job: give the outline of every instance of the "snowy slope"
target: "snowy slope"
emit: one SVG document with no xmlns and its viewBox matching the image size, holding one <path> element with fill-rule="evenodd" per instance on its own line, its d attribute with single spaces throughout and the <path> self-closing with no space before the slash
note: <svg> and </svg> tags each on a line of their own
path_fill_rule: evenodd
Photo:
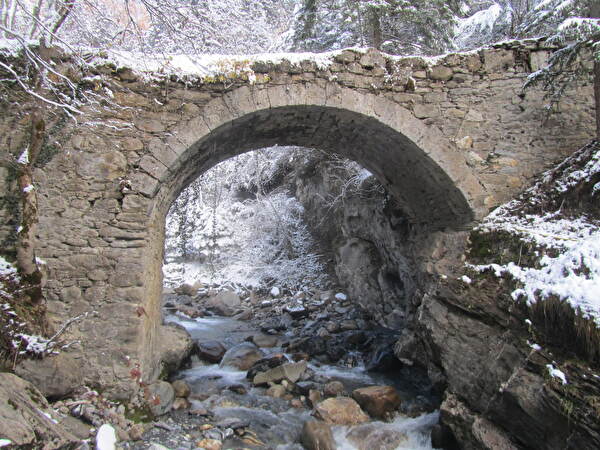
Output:
<svg viewBox="0 0 600 450">
<path fill-rule="evenodd" d="M 600 325 L 600 144 L 596 142 L 585 147 L 557 167 L 545 173 L 539 182 L 516 199 L 496 209 L 475 230 L 482 235 L 507 234 L 533 250 L 527 255 L 519 254 L 517 260 L 470 266 L 477 271 L 491 271 L 498 277 L 508 275 L 517 282 L 517 288 L 511 293 L 514 299 L 524 298 L 529 305 L 555 296 Z M 527 265 L 519 261 L 522 256 Z"/>
</svg>

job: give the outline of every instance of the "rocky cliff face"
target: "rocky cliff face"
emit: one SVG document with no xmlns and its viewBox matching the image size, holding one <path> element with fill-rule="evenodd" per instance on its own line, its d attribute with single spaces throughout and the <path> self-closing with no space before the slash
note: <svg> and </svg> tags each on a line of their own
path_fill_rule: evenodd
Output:
<svg viewBox="0 0 600 450">
<path fill-rule="evenodd" d="M 418 231 L 408 223 L 400 206 L 369 173 L 351 164 L 327 157 L 317 152 L 298 156 L 292 181 L 296 196 L 305 208 L 307 221 L 325 250 L 329 252 L 337 278 L 363 309 L 382 325 L 397 329 L 405 326 L 408 318 L 415 314 L 416 306 L 412 301 L 416 298 L 418 271 L 412 256 L 413 247 Z"/>
<path fill-rule="evenodd" d="M 432 233 L 405 219 L 400 206 L 381 189 L 373 178 L 356 176 L 352 182 L 342 168 L 333 161 L 312 156 L 303 161 L 293 178 L 297 197 L 305 207 L 308 220 L 324 242 L 329 242 L 336 274 L 353 298 L 382 324 L 403 331 L 395 347 L 396 356 L 405 364 L 426 368 L 431 380 L 445 394 L 442 406 L 442 431 L 451 431 L 447 446 L 454 440 L 464 449 L 561 448 L 598 448 L 600 444 L 600 382 L 596 352 L 589 349 L 597 344 L 597 329 L 588 323 L 586 328 L 568 330 L 564 323 L 580 324 L 572 307 L 562 305 L 556 318 L 551 301 L 532 308 L 510 296 L 516 286 L 515 281 L 506 276 L 499 278 L 492 274 L 468 272 L 465 262 L 477 264 L 501 261 L 529 262 L 532 267 L 539 267 L 540 248 L 524 245 L 508 234 L 484 231 Z M 563 208 L 572 219 L 591 212 L 593 186 L 598 180 L 593 176 L 573 186 L 551 202 L 547 198 L 539 209 L 546 211 Z M 566 375 L 566 383 L 552 371 L 556 368 Z M 594 152 L 587 148 L 588 161 Z M 530 201 L 526 194 L 522 202 Z"/>
</svg>

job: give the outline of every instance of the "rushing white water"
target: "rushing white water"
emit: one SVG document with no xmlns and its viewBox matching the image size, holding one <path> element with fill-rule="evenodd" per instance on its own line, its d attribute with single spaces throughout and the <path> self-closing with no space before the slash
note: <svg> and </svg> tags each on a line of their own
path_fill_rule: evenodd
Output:
<svg viewBox="0 0 600 450">
<path fill-rule="evenodd" d="M 256 330 L 251 328 L 248 324 L 228 317 L 205 317 L 193 319 L 180 315 L 167 315 L 165 318 L 165 323 L 174 323 L 183 326 L 190 334 L 193 340 L 207 341 L 212 340 L 221 341 L 226 347 L 231 346 L 242 341 L 249 335 L 256 333 Z"/>
<path fill-rule="evenodd" d="M 399 416 L 389 423 L 381 422 L 374 422 L 353 427 L 343 426 L 333 426 L 333 432 L 338 450 L 359 450 L 363 449 L 376 450 L 393 450 L 397 449 L 426 450 L 432 450 L 430 433 L 431 429 L 439 420 L 439 413 L 435 412 L 414 418 Z M 361 437 L 360 443 L 353 441 L 348 435 L 353 432 Z M 394 436 L 401 442 L 396 447 L 392 446 Z"/>
<path fill-rule="evenodd" d="M 250 429 L 255 430 L 261 440 L 278 450 L 299 450 L 303 447 L 298 443 L 304 421 L 313 419 L 309 410 L 291 408 L 286 400 L 267 396 L 263 389 L 254 387 L 246 377 L 247 372 L 228 367 L 196 361 L 193 367 L 180 373 L 190 385 L 193 394 L 198 394 L 207 400 L 192 399 L 193 407 L 203 407 L 214 411 L 216 420 L 236 418 L 248 422 Z M 332 427 L 338 450 L 431 450 L 431 428 L 439 421 L 439 413 L 435 412 L 413 418 L 399 415 L 390 423 L 376 421 L 356 426 L 336 426 Z M 192 319 L 169 314 L 165 320 L 185 327 L 195 340 L 216 340 L 230 347 L 244 340 L 246 336 L 257 332 L 246 323 L 229 318 L 217 317 Z M 321 377 L 342 382 L 348 392 L 359 387 L 381 384 L 395 384 L 386 375 L 367 372 L 364 366 L 350 367 L 310 363 L 308 367 Z M 242 397 L 227 389 L 233 385 L 243 385 L 247 391 Z M 267 353 L 279 351 L 281 349 L 264 349 Z"/>
</svg>

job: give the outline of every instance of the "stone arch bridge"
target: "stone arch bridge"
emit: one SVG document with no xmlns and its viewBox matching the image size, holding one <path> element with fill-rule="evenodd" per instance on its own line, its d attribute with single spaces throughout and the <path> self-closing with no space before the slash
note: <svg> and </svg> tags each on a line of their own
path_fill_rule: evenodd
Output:
<svg viewBox="0 0 600 450">
<path fill-rule="evenodd" d="M 414 57 L 392 57 L 373 51 L 344 50 L 331 55 L 327 63 L 307 56 L 305 60 L 249 61 L 245 71 L 191 80 L 162 73 L 145 74 L 106 63 L 82 73 L 65 56 L 56 56 L 55 67 L 86 90 L 95 101 L 83 107 L 77 123 L 48 110 L 46 142 L 33 177 L 40 207 L 36 254 L 46 262 L 47 280 L 45 289 L 51 321 L 55 325 L 83 312 L 96 311 L 92 317 L 71 327 L 72 338 L 81 340 L 81 346 L 68 352 L 82 368 L 80 382 L 102 386 L 116 397 L 127 395 L 133 382 L 130 369 L 138 364 L 144 380 L 156 379 L 161 368 L 157 349 L 161 341 L 160 304 L 165 217 L 171 203 L 185 186 L 213 165 L 242 152 L 275 145 L 298 145 L 339 153 L 367 167 L 402 202 L 413 222 L 445 232 L 464 229 L 513 194 L 551 162 L 574 150 L 593 136 L 593 106 L 591 88 L 583 85 L 569 92 L 555 115 L 545 120 L 543 93 L 537 90 L 521 91 L 524 79 L 543 64 L 551 51 L 540 40 L 509 43 L 464 54 L 451 54 L 431 60 Z M 18 109 L 4 109 L 0 114 L 2 151 L 18 156 L 27 146 L 29 124 Z M 8 200 L 16 192 L 8 170 L 2 168 L 2 239 L 9 250 L 18 222 Z"/>
</svg>

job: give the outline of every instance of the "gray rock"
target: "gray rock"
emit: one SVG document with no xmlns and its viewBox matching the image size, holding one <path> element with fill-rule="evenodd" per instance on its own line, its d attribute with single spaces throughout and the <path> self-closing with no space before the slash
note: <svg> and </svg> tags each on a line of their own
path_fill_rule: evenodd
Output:
<svg viewBox="0 0 600 450">
<path fill-rule="evenodd" d="M 361 56 L 359 61 L 360 65 L 368 69 L 371 69 L 378 66 L 381 67 L 385 67 L 385 60 L 382 54 L 378 51 L 374 49 L 369 49 L 366 53 Z"/>
<path fill-rule="evenodd" d="M 202 359 L 214 363 L 219 363 L 223 357 L 226 352 L 226 348 L 218 341 L 207 341 L 203 342 L 197 342 L 198 356 Z"/>
<path fill-rule="evenodd" d="M 256 361 L 248 371 L 246 378 L 252 380 L 258 373 L 265 372 L 269 370 L 282 365 L 289 362 L 289 359 L 283 354 L 273 354 Z"/>
<path fill-rule="evenodd" d="M 53 399 L 58 399 L 66 397 L 82 384 L 83 380 L 82 364 L 81 361 L 76 360 L 67 353 L 61 352 L 60 354 L 48 356 L 42 359 L 26 359 L 21 361 L 15 369 L 15 373 L 20 377 L 34 384 L 44 396 Z"/>
<path fill-rule="evenodd" d="M 170 449 L 160 444 L 156 443 L 151 443 L 148 448 L 147 450 L 170 450 Z"/>
<path fill-rule="evenodd" d="M 184 283 L 184 284 L 176 288 L 174 291 L 178 294 L 190 296 L 195 296 L 200 286 L 199 284 L 195 284 L 193 285 L 186 283 Z"/>
<path fill-rule="evenodd" d="M 276 347 L 279 339 L 277 336 L 261 334 L 256 334 L 252 336 L 252 342 L 259 347 L 268 348 Z"/>
<path fill-rule="evenodd" d="M 373 424 L 365 424 L 351 429 L 346 437 L 359 450 L 371 450 L 375 449 L 382 450 L 393 450 L 403 444 L 408 443 L 408 436 L 403 432 L 383 427 Z"/>
<path fill-rule="evenodd" d="M 177 397 L 185 398 L 189 397 L 191 390 L 189 385 L 183 380 L 177 380 L 172 383 L 176 398 Z"/>
<path fill-rule="evenodd" d="M 214 296 L 210 297 L 206 300 L 206 307 L 210 310 L 214 312 L 219 315 L 226 316 L 232 316 L 235 312 L 235 310 L 241 306 L 241 302 L 239 296 L 235 292 L 231 291 L 222 291 Z"/>
<path fill-rule="evenodd" d="M 148 386 L 149 395 L 148 402 L 150 409 L 155 416 L 160 416 L 167 413 L 171 408 L 175 399 L 175 391 L 170 383 L 163 381 L 156 381 Z"/>
<path fill-rule="evenodd" d="M 194 344 L 188 332 L 184 328 L 174 325 L 161 326 L 159 330 L 158 351 L 160 356 L 160 360 L 163 366 L 164 372 L 170 374 L 179 369 L 190 356 L 194 348 Z"/>
<path fill-rule="evenodd" d="M 335 450 L 337 447 L 330 426 L 323 422 L 311 420 L 304 423 L 301 438 L 302 443 L 307 450 Z"/>
<path fill-rule="evenodd" d="M 307 367 L 307 361 L 300 361 L 302 362 L 284 364 L 269 370 L 265 372 L 261 372 L 256 375 L 253 380 L 253 384 L 258 385 L 267 384 L 267 383 L 280 381 L 285 379 L 293 383 L 299 380 Z"/>
<path fill-rule="evenodd" d="M 59 424 L 55 422 L 54 415 L 48 403 L 40 391 L 29 382 L 9 373 L 0 373 L 0 437 L 10 440 L 14 446 L 27 446 L 27 448 L 53 448 L 66 447 L 79 441 L 76 437 Z"/>
<path fill-rule="evenodd" d="M 224 355 L 220 363 L 220 367 L 226 367 L 226 366 L 238 368 L 240 370 L 248 370 L 253 364 L 264 356 L 264 353 L 254 344 L 247 342 L 243 342 L 229 349 Z"/>
<path fill-rule="evenodd" d="M 323 387 L 323 394 L 327 397 L 335 397 L 343 393 L 344 393 L 345 389 L 344 384 L 339 381 L 332 381 L 328 383 Z"/>
</svg>

